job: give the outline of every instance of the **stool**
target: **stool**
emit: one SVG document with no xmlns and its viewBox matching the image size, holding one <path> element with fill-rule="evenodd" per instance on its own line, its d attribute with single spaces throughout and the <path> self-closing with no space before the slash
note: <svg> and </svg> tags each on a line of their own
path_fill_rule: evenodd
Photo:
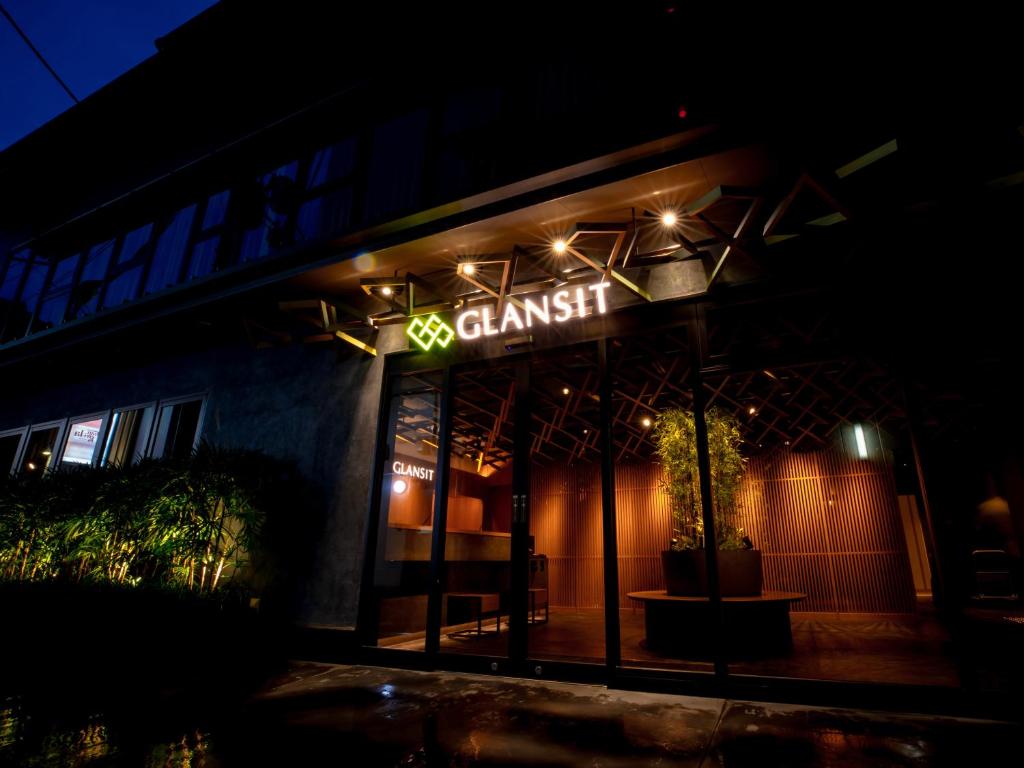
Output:
<svg viewBox="0 0 1024 768">
<path fill-rule="evenodd" d="M 496 614 L 496 634 L 500 634 L 501 615 L 500 606 L 500 594 L 493 593 L 453 592 L 447 593 L 448 603 L 450 608 L 453 599 L 457 602 L 466 603 L 475 614 L 477 622 L 476 630 L 469 629 L 452 632 L 446 635 L 450 638 L 462 637 L 475 634 L 478 638 L 485 634 L 482 630 L 482 619 L 485 614 Z"/>
</svg>

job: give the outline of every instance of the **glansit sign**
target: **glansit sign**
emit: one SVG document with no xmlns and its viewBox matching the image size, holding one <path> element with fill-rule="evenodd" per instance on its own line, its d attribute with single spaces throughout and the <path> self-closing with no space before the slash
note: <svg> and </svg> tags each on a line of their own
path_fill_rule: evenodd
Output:
<svg viewBox="0 0 1024 768">
<path fill-rule="evenodd" d="M 594 314 L 607 314 L 607 303 L 606 294 L 609 284 L 602 282 L 588 285 L 562 288 L 537 297 L 531 296 L 524 299 L 507 299 L 499 318 L 491 306 L 468 308 L 458 313 L 455 320 L 456 332 L 461 340 L 468 341 L 501 335 L 513 331 L 521 332 L 530 328 L 564 322 Z"/>
</svg>

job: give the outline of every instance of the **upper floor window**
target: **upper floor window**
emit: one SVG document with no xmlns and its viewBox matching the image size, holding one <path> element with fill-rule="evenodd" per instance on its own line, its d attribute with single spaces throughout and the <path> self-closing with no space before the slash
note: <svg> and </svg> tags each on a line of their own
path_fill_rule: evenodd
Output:
<svg viewBox="0 0 1024 768">
<path fill-rule="evenodd" d="M 130 232 L 123 237 L 115 265 L 111 269 L 103 299 L 103 308 L 113 307 L 135 299 L 139 294 L 149 249 L 149 245 L 153 229 L 153 224 L 147 224 Z"/>
<path fill-rule="evenodd" d="M 176 212 L 166 224 L 156 241 L 145 287 L 145 293 L 152 293 L 176 284 L 181 281 L 183 262 L 191 231 L 196 205 L 192 204 Z"/>
<path fill-rule="evenodd" d="M 91 314 L 97 310 L 104 281 L 107 275 L 116 240 L 111 239 L 92 246 L 86 254 L 78 280 L 72 292 L 72 305 L 69 312 L 69 317 L 73 319 Z"/>
<path fill-rule="evenodd" d="M 28 330 L 38 305 L 50 267 L 49 261 L 41 256 L 34 256 L 26 249 L 11 256 L 3 282 L 0 286 L 0 300 L 5 304 L 1 342 L 23 337 Z"/>
<path fill-rule="evenodd" d="M 253 193 L 247 203 L 252 209 L 243 213 L 252 221 L 242 232 L 239 260 L 243 262 L 264 258 L 272 251 L 287 245 L 291 240 L 291 213 L 294 207 L 295 195 L 295 185 L 298 169 L 298 161 L 292 161 L 261 177 L 258 187 L 259 194 Z"/>
<path fill-rule="evenodd" d="M 54 327 L 64 322 L 70 300 L 74 278 L 81 258 L 81 254 L 75 254 L 63 258 L 56 263 L 39 307 L 36 321 L 33 327 L 33 331 Z"/>
<path fill-rule="evenodd" d="M 229 189 L 209 196 L 206 202 L 200 227 L 196 233 L 189 260 L 187 272 L 185 279 L 190 280 L 213 273 L 223 266 L 222 245 L 225 241 L 225 224 L 231 195 Z"/>
</svg>

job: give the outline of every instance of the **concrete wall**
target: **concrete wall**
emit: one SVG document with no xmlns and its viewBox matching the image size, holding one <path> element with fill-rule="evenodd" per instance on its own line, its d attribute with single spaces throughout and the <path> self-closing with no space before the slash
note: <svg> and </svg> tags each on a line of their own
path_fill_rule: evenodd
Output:
<svg viewBox="0 0 1024 768">
<path fill-rule="evenodd" d="M 6 381 L 0 404 L 0 430 L 156 400 L 203 392 L 209 395 L 201 436 L 216 446 L 260 450 L 269 455 L 294 461 L 317 492 L 319 510 L 295 510 L 296 525 L 307 526 L 313 542 L 304 589 L 296 599 L 295 618 L 301 622 L 341 626 L 355 624 L 362 550 L 384 353 L 406 347 L 401 325 L 382 329 L 378 337 L 378 358 L 326 344 L 296 345 L 265 349 L 237 345 L 163 357 L 150 353 L 150 361 L 112 371 L 101 365 L 67 372 L 56 368 L 44 380 L 54 384 L 19 385 L 16 394 Z"/>
</svg>

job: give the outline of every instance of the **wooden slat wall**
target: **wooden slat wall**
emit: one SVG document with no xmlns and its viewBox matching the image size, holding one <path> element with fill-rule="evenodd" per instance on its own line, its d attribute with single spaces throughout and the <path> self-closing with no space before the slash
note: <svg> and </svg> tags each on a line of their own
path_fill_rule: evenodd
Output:
<svg viewBox="0 0 1024 768">
<path fill-rule="evenodd" d="M 535 538 L 535 552 L 547 555 L 549 571 L 549 600 L 551 605 L 563 607 L 603 607 L 603 579 L 601 486 L 600 467 L 594 464 L 578 463 L 569 465 L 534 466 L 531 473 L 531 500 L 530 509 L 531 531 Z"/>
<path fill-rule="evenodd" d="M 763 555 L 766 589 L 807 592 L 809 598 L 798 606 L 803 611 L 872 612 L 913 612 L 915 596 L 908 556 L 903 542 L 896 496 L 888 466 L 884 462 L 854 459 L 837 450 L 751 459 L 739 497 L 739 521 Z M 532 475 L 531 532 L 535 535 L 536 551 L 549 555 L 549 582 L 551 605 L 567 607 L 594 607 L 603 605 L 601 542 L 600 474 L 597 465 L 579 464 L 568 466 L 535 466 Z M 670 537 L 670 512 L 665 494 L 659 488 L 660 468 L 654 463 L 624 463 L 616 466 L 616 492 L 620 605 L 627 606 L 626 592 L 663 588 L 660 555 Z"/>
</svg>

